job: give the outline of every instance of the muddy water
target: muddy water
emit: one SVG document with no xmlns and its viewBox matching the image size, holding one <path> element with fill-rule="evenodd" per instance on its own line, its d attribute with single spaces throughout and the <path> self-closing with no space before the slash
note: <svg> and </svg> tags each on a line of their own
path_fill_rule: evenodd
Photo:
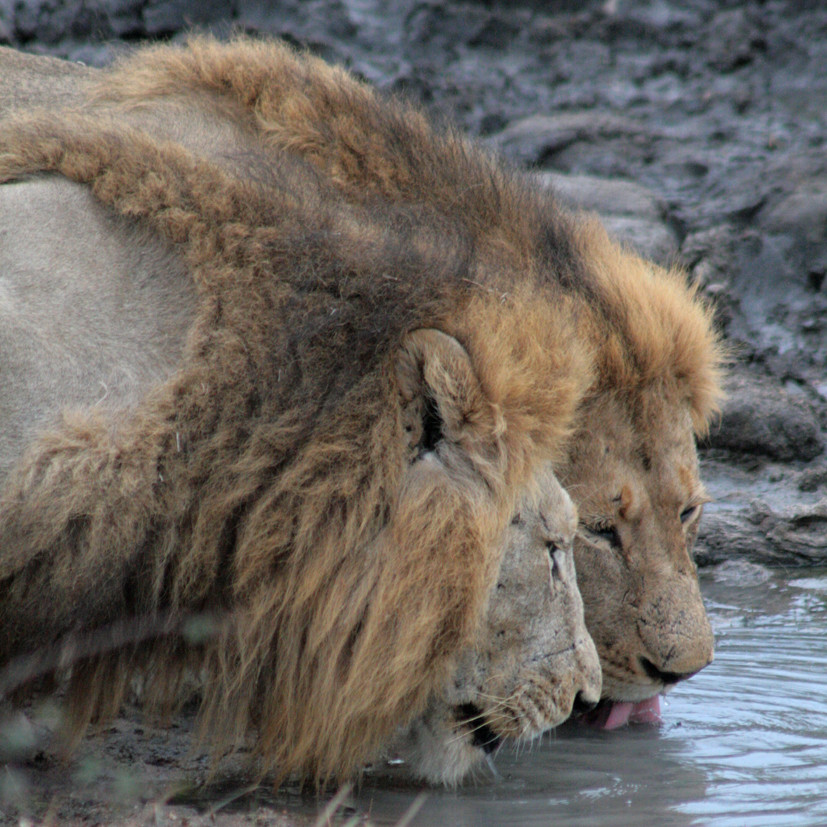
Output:
<svg viewBox="0 0 827 827">
<path fill-rule="evenodd" d="M 666 697 L 662 726 L 635 726 L 607 733 L 566 725 L 527 752 L 500 751 L 495 763 L 500 779 L 483 772 L 476 783 L 453 792 L 431 791 L 413 823 L 425 825 L 581 825 L 593 823 L 607 825 L 827 825 L 827 571 L 773 573 L 754 566 L 725 566 L 703 575 L 704 593 L 717 635 L 716 662 Z M 370 779 L 351 804 L 377 824 L 395 824 L 420 792 L 392 779 Z"/>
</svg>

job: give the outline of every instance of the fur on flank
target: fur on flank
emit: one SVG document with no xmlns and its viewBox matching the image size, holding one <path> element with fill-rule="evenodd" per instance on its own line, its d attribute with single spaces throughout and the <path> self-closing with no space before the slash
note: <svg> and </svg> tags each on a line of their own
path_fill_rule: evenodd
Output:
<svg viewBox="0 0 827 827">
<path fill-rule="evenodd" d="M 249 123 L 276 152 L 288 151 L 310 162 L 352 202 L 364 203 L 377 196 L 430 207 L 461 222 L 480 247 L 492 254 L 492 269 L 483 275 L 503 290 L 522 280 L 565 287 L 574 296 L 582 338 L 593 346 L 597 369 L 592 398 L 603 393 L 619 394 L 633 410 L 641 404 L 641 395 L 668 385 L 689 405 L 696 434 L 704 434 L 720 400 L 722 349 L 712 323 L 712 312 L 679 270 L 665 271 L 611 241 L 598 221 L 567 216 L 557 208 L 549 192 L 447 126 L 437 127 L 415 106 L 383 95 L 342 69 L 282 43 L 241 38 L 227 43 L 196 36 L 183 47 L 155 46 L 139 50 L 98 78 L 93 99 L 128 108 L 151 106 L 152 99 L 174 98 L 201 90 L 214 94 L 213 108 L 239 104 L 238 121 Z"/>
<path fill-rule="evenodd" d="M 470 645 L 502 558 L 500 539 L 518 496 L 544 461 L 561 458 L 577 404 L 592 381 L 590 354 L 576 335 L 573 303 L 563 290 L 544 302 L 534 285 L 513 286 L 507 294 L 489 287 L 497 258 L 464 225 L 429 209 L 374 200 L 369 207 L 346 203 L 304 163 L 283 152 L 243 180 L 182 149 L 100 119 L 45 115 L 4 124 L 0 131 L 0 181 L 48 171 L 88 185 L 99 200 L 179 245 L 198 291 L 198 305 L 178 371 L 132 409 L 112 418 L 89 410 L 67 411 L 60 426 L 36 438 L 0 493 L 0 661 L 130 617 L 176 617 L 203 611 L 229 618 L 216 637 L 190 648 L 178 638 L 163 638 L 91 659 L 73 669 L 70 691 L 77 726 L 117 708 L 129 676 L 144 666 L 157 701 L 168 702 L 184 669 L 194 662 L 206 672 L 201 723 L 218 753 L 254 729 L 262 771 L 295 772 L 320 780 L 350 775 L 423 707 L 427 695 L 442 685 L 458 652 Z M 430 407 L 436 406 L 440 427 L 437 444 L 423 443 Z"/>
</svg>

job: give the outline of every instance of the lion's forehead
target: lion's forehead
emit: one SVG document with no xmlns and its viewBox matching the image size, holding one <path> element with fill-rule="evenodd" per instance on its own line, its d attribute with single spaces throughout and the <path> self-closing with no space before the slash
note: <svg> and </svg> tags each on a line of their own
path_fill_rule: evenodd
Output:
<svg viewBox="0 0 827 827">
<path fill-rule="evenodd" d="M 696 447 L 690 417 L 685 405 L 669 404 L 667 400 L 647 405 L 646 428 L 628 407 L 612 399 L 599 406 L 592 406 L 580 424 L 565 467 L 560 469 L 560 478 L 571 494 L 582 519 L 600 515 L 608 516 L 623 506 L 628 513 L 644 509 L 680 509 L 690 500 L 702 495 Z"/>
<path fill-rule="evenodd" d="M 661 456 L 647 468 L 643 468 L 632 458 L 617 456 L 605 459 L 601 467 L 602 472 L 599 478 L 590 480 L 591 485 L 573 486 L 573 494 L 578 500 L 578 509 L 585 520 L 591 515 L 609 515 L 620 512 L 629 519 L 639 518 L 643 513 L 665 511 L 678 513 L 691 501 L 703 496 L 703 489 L 698 472 L 697 460 L 693 449 L 691 453 L 681 452 Z"/>
</svg>

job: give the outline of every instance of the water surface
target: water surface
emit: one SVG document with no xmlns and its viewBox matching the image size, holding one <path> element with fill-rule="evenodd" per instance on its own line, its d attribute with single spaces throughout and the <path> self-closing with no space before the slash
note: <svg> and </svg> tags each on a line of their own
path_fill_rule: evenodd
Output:
<svg viewBox="0 0 827 827">
<path fill-rule="evenodd" d="M 456 791 L 431 791 L 412 824 L 479 825 L 681 825 L 794 826 L 827 824 L 827 570 L 772 573 L 755 566 L 725 566 L 702 575 L 704 593 L 717 638 L 715 663 L 666 696 L 662 726 L 632 726 L 612 732 L 599 732 L 572 725 L 563 726 L 527 751 L 502 750 L 495 761 L 500 780 L 487 773 Z M 395 824 L 421 791 L 392 778 L 370 778 L 351 802 L 355 810 L 377 824 Z"/>
<path fill-rule="evenodd" d="M 488 769 L 456 791 L 430 790 L 412 825 L 463 827 L 467 825 L 599 825 L 603 827 L 688 825 L 754 827 L 827 825 L 827 570 L 769 571 L 757 565 L 725 564 L 702 574 L 702 586 L 717 638 L 715 663 L 667 695 L 662 726 L 634 725 L 608 733 L 568 724 L 523 750 L 502 749 L 495 759 L 496 779 Z M 107 726 L 102 736 L 85 739 L 80 755 L 68 766 L 44 753 L 0 776 L 0 823 L 15 808 L 25 814 L 57 813 L 61 824 L 80 816 L 90 822 L 131 824 L 142 806 L 178 808 L 175 818 L 188 819 L 218 813 L 218 824 L 253 824 L 282 812 L 297 824 L 316 824 L 324 801 L 286 785 L 276 794 L 269 784 L 252 787 L 242 770 L 203 788 L 207 756 L 189 753 L 190 716 L 169 726 L 153 726 L 135 714 L 126 714 Z M 332 823 L 396 825 L 423 791 L 402 778 L 403 767 L 380 767 L 367 777 L 358 792 L 351 795 Z"/>
</svg>

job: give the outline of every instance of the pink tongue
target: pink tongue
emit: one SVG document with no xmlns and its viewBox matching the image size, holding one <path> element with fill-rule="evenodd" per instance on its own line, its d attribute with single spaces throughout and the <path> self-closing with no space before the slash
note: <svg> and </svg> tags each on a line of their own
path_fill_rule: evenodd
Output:
<svg viewBox="0 0 827 827">
<path fill-rule="evenodd" d="M 656 695 L 651 698 L 635 704 L 634 705 L 629 717 L 629 721 L 633 723 L 657 724 L 662 722 L 660 696 Z"/>
<path fill-rule="evenodd" d="M 602 728 L 612 730 L 628 723 L 661 723 L 660 695 L 656 695 L 651 698 L 637 703 L 625 702 L 616 702 L 612 704 L 609 714 Z"/>
</svg>

